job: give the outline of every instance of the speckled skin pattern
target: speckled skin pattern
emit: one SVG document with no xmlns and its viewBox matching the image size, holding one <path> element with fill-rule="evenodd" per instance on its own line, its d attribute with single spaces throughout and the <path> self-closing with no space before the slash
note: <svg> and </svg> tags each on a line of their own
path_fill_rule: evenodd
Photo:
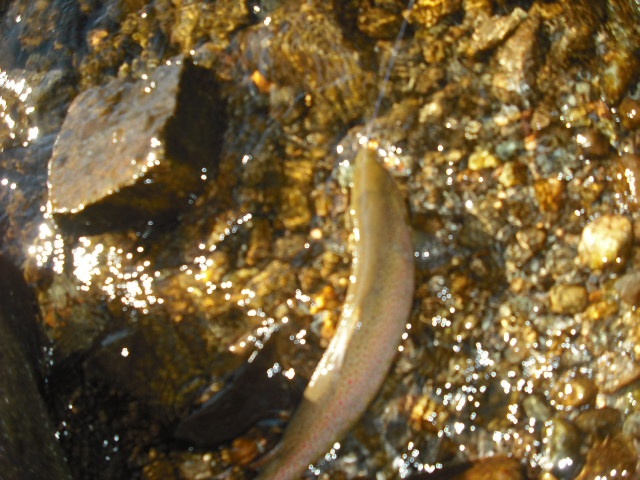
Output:
<svg viewBox="0 0 640 480">
<path fill-rule="evenodd" d="M 285 480 L 298 478 L 355 424 L 376 394 L 385 378 L 395 356 L 411 310 L 414 288 L 414 258 L 406 207 L 395 181 L 378 161 L 374 152 L 362 148 L 356 157 L 351 203 L 356 243 L 353 261 L 353 273 L 337 331 L 316 369 L 300 403 L 286 429 L 278 451 L 259 476 L 259 480 Z"/>
</svg>

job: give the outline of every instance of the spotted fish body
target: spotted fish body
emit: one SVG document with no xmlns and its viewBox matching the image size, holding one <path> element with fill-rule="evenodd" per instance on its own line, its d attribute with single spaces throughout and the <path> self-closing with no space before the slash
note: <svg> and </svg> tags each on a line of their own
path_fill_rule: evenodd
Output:
<svg viewBox="0 0 640 480">
<path fill-rule="evenodd" d="M 398 348 L 411 308 L 414 289 L 414 272 L 413 251 L 405 204 L 395 181 L 377 161 L 375 153 L 363 148 L 356 157 L 351 203 L 356 243 L 353 259 L 353 273 L 336 333 L 318 365 L 299 405 L 288 425 L 278 451 L 259 476 L 259 480 L 285 480 L 298 478 L 354 425 L 376 394 L 387 374 Z"/>
</svg>

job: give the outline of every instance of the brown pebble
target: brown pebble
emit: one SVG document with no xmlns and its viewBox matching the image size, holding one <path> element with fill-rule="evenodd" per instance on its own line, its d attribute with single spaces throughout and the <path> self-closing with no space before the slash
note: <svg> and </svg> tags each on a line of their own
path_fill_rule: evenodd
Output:
<svg viewBox="0 0 640 480">
<path fill-rule="evenodd" d="M 545 466 L 545 470 L 555 474 L 560 478 L 573 478 L 578 471 L 581 460 L 581 450 L 584 440 L 584 436 L 570 420 L 556 416 L 545 423 L 543 430 L 542 445 L 542 461 Z"/>
<path fill-rule="evenodd" d="M 615 287 L 619 294 L 621 299 L 626 303 L 632 306 L 640 306 L 640 272 L 631 272 L 623 276 L 615 282 Z"/>
<path fill-rule="evenodd" d="M 530 123 L 532 130 L 540 131 L 547 127 L 551 124 L 551 114 L 543 108 L 538 108 L 533 112 Z"/>
<path fill-rule="evenodd" d="M 527 97 L 534 88 L 530 87 L 536 83 L 536 76 L 539 59 L 539 51 L 538 32 L 541 23 L 539 18 L 535 16 L 529 16 L 518 25 L 513 33 L 497 50 L 493 57 L 496 67 L 492 77 L 492 91 L 499 99 L 505 102 L 518 102 Z"/>
<path fill-rule="evenodd" d="M 546 240 L 546 233 L 544 230 L 532 227 L 528 227 L 517 231 L 515 236 L 518 243 L 522 248 L 536 252 L 540 251 Z"/>
<path fill-rule="evenodd" d="M 562 200 L 564 196 L 565 184 L 563 181 L 556 178 L 550 178 L 537 180 L 534 185 L 536 197 L 542 210 L 546 212 L 557 212 L 562 205 Z"/>
<path fill-rule="evenodd" d="M 527 167 L 521 163 L 516 161 L 511 161 L 499 166 L 496 170 L 498 182 L 504 187 L 508 188 L 519 185 L 525 184 L 527 180 Z"/>
<path fill-rule="evenodd" d="M 602 439 L 617 433 L 622 429 L 622 419 L 620 411 L 612 407 L 604 407 L 602 408 L 592 408 L 580 412 L 575 419 L 576 426 L 593 437 Z"/>
<path fill-rule="evenodd" d="M 621 103 L 619 109 L 621 117 L 621 122 L 624 127 L 628 129 L 636 129 L 640 127 L 640 102 L 637 100 L 629 97 L 625 97 Z"/>
<path fill-rule="evenodd" d="M 586 288 L 581 285 L 556 285 L 551 288 L 549 295 L 550 301 L 550 308 L 552 312 L 562 314 L 568 314 L 570 315 L 580 313 L 586 308 L 588 301 L 588 296 Z"/>
<path fill-rule="evenodd" d="M 489 50 L 493 48 L 500 43 L 514 31 L 523 19 L 527 17 L 527 13 L 523 10 L 517 7 L 513 11 L 510 15 L 500 16 L 494 16 L 484 19 L 475 29 L 472 36 L 472 40 L 466 53 L 470 56 L 474 56 L 481 52 Z"/>
<path fill-rule="evenodd" d="M 618 303 L 607 298 L 590 303 L 585 310 L 583 315 L 585 319 L 589 319 L 595 321 L 604 319 L 616 314 L 619 306 Z"/>
<path fill-rule="evenodd" d="M 608 394 L 616 392 L 628 385 L 640 379 L 640 365 L 629 355 L 618 354 L 611 352 L 605 352 L 596 359 L 594 380 L 599 389 L 603 392 Z"/>
<path fill-rule="evenodd" d="M 620 434 L 593 444 L 587 455 L 585 465 L 575 480 L 584 480 L 612 478 L 616 478 L 619 476 L 623 478 L 636 478 L 638 456 L 632 440 L 624 434 Z M 626 476 L 621 473 L 626 471 Z"/>
<path fill-rule="evenodd" d="M 614 48 L 602 57 L 607 67 L 603 70 L 602 85 L 602 92 L 607 101 L 615 103 L 625 94 L 634 78 L 636 78 L 637 72 L 640 67 L 640 63 L 633 53 L 627 48 Z"/>
<path fill-rule="evenodd" d="M 489 151 L 480 149 L 472 153 L 469 157 L 468 162 L 468 166 L 470 170 L 475 171 L 479 171 L 485 169 L 492 169 L 498 167 L 500 163 L 499 159 Z"/>
<path fill-rule="evenodd" d="M 229 452 L 231 463 L 241 465 L 248 465 L 257 458 L 260 452 L 255 439 L 240 437 L 233 440 L 231 448 Z"/>
<path fill-rule="evenodd" d="M 268 257 L 271 252 L 272 242 L 273 236 L 271 227 L 268 220 L 258 218 L 253 221 L 253 227 L 251 230 L 249 246 L 246 257 L 247 265 L 252 266 L 256 265 L 262 260 Z"/>
<path fill-rule="evenodd" d="M 579 260 L 581 264 L 593 270 L 597 270 L 605 268 L 619 269 L 625 265 L 633 237 L 633 227 L 631 221 L 624 215 L 606 214 L 594 220 L 583 229 L 578 247 Z"/>
<path fill-rule="evenodd" d="M 610 151 L 611 146 L 608 137 L 599 131 L 594 129 L 590 129 L 576 135 L 576 142 L 580 145 L 582 154 L 588 158 L 600 158 L 606 156 Z"/>
<path fill-rule="evenodd" d="M 631 154 L 625 154 L 616 159 L 613 163 L 611 171 L 615 190 L 623 202 L 628 206 L 631 211 L 636 211 L 640 206 L 640 193 L 638 190 L 640 187 L 640 156 Z"/>
<path fill-rule="evenodd" d="M 598 390 L 592 380 L 580 374 L 571 375 L 567 375 L 558 382 L 552 390 L 551 394 L 556 405 L 567 408 L 584 406 L 593 402 L 598 392 Z"/>
</svg>

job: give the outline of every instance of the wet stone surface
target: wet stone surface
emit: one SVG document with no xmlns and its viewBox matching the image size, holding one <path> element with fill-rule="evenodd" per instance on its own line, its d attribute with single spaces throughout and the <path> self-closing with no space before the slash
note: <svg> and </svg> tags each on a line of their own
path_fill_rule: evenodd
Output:
<svg viewBox="0 0 640 480">
<path fill-rule="evenodd" d="M 225 127 L 222 104 L 217 94 L 218 88 L 209 71 L 193 65 L 190 60 L 175 58 L 136 81 L 116 79 L 105 85 L 86 90 L 74 99 L 57 139 L 50 162 L 49 189 L 52 212 L 59 224 L 77 232 L 91 233 L 135 226 L 139 228 L 142 222 L 157 220 L 185 209 L 202 189 L 201 175 L 215 177 L 222 134 Z"/>
<path fill-rule="evenodd" d="M 586 289 L 580 285 L 556 285 L 550 289 L 550 308 L 553 313 L 576 314 L 582 312 L 585 308 L 587 306 L 588 298 Z"/>
<path fill-rule="evenodd" d="M 582 233 L 578 247 L 579 260 L 586 266 L 594 270 L 607 268 L 618 269 L 625 265 L 633 236 L 633 226 L 628 218 L 620 215 L 604 215 L 595 220 L 585 227 Z"/>
<path fill-rule="evenodd" d="M 4 478 L 50 478 L 54 480 L 71 480 L 70 470 L 64 459 L 64 454 L 54 435 L 55 425 L 49 415 L 47 402 L 39 394 L 44 388 L 43 375 L 42 334 L 34 305 L 33 293 L 26 284 L 19 270 L 0 253 L 0 344 L 2 355 L 0 378 L 0 400 L 2 404 L 0 411 L 0 466 Z"/>
<path fill-rule="evenodd" d="M 406 200 L 414 235 L 416 282 L 414 305 L 403 343 L 381 391 L 357 425 L 306 477 L 328 479 L 451 478 L 565 479 L 634 478 L 639 470 L 640 409 L 640 320 L 638 316 L 640 131 L 638 127 L 640 14 L 637 2 L 624 0 L 598 2 L 418 0 L 411 11 L 403 0 L 214 2 L 117 0 L 105 2 L 21 1 L 0 3 L 0 251 L 21 268 L 36 293 L 44 329 L 51 342 L 46 399 L 52 406 L 57 436 L 75 478 L 192 480 L 206 478 L 250 479 L 285 427 L 293 401 L 335 331 L 350 274 L 352 225 L 349 216 L 349 169 L 360 135 L 370 135 Z M 394 41 L 405 18 L 408 22 L 400 40 Z M 217 434 L 232 422 L 231 435 Z"/>
</svg>

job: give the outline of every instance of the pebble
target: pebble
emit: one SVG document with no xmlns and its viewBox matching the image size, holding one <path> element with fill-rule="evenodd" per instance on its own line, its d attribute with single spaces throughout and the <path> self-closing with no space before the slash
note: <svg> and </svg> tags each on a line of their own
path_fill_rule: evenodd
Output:
<svg viewBox="0 0 640 480">
<path fill-rule="evenodd" d="M 584 432 L 597 438 L 602 439 L 620 432 L 622 425 L 621 413 L 613 407 L 604 407 L 602 408 L 590 408 L 579 413 L 575 419 L 575 423 L 578 428 Z"/>
<path fill-rule="evenodd" d="M 497 177 L 498 181 L 503 187 L 508 188 L 525 184 L 527 180 L 527 170 L 525 165 L 517 161 L 510 161 L 500 166 L 497 170 Z"/>
<path fill-rule="evenodd" d="M 619 109 L 621 117 L 621 121 L 623 126 L 628 129 L 636 129 L 640 127 L 640 101 L 629 97 L 625 97 L 620 104 Z"/>
<path fill-rule="evenodd" d="M 571 374 L 564 377 L 556 384 L 552 390 L 551 395 L 556 405 L 565 408 L 580 407 L 592 403 L 595 399 L 598 392 L 597 388 L 592 380 L 580 374 Z"/>
<path fill-rule="evenodd" d="M 442 21 L 445 17 L 454 13 L 460 10 L 463 3 L 459 0 L 417 0 L 414 5 L 413 9 L 404 14 L 409 23 L 423 26 L 428 28 L 436 25 Z"/>
<path fill-rule="evenodd" d="M 616 103 L 624 94 L 639 68 L 639 62 L 629 50 L 625 49 L 620 49 L 611 52 L 603 58 L 607 66 L 603 73 L 602 84 L 602 89 L 605 97 L 608 101 Z"/>
<path fill-rule="evenodd" d="M 536 80 L 538 57 L 538 40 L 537 35 L 540 25 L 539 19 L 530 15 L 518 25 L 515 31 L 498 49 L 495 56 L 495 61 L 498 66 L 492 78 L 492 92 L 503 101 L 517 104 L 529 95 Z"/>
<path fill-rule="evenodd" d="M 552 473 L 559 479 L 572 479 L 579 471 L 583 461 L 580 452 L 583 441 L 583 434 L 576 427 L 573 423 L 566 419 L 559 417 L 555 417 L 546 424 L 543 434 L 542 442 L 544 446 L 542 453 L 543 458 L 540 464 L 544 466 L 546 470 Z"/>
<path fill-rule="evenodd" d="M 531 118 L 530 124 L 532 129 L 536 131 L 540 131 L 548 127 L 551 123 L 551 114 L 543 108 L 537 108 L 534 112 Z"/>
<path fill-rule="evenodd" d="M 549 293 L 550 308 L 553 313 L 573 315 L 582 312 L 586 308 L 588 301 L 588 294 L 586 288 L 581 285 L 564 285 L 560 284 L 552 287 Z"/>
<path fill-rule="evenodd" d="M 613 184 L 616 192 L 627 207 L 632 211 L 636 211 L 640 206 L 640 196 L 638 183 L 640 178 L 640 156 L 632 154 L 624 154 L 618 158 L 613 162 L 611 167 L 612 171 Z"/>
<path fill-rule="evenodd" d="M 514 31 L 523 19 L 527 17 L 527 12 L 519 8 L 515 8 L 511 14 L 506 16 L 493 16 L 488 18 L 478 25 L 474 31 L 472 36 L 472 40 L 467 51 L 468 56 L 473 56 L 491 49 L 498 45 Z"/>
<path fill-rule="evenodd" d="M 592 270 L 600 270 L 606 268 L 621 269 L 626 263 L 633 236 L 633 227 L 631 222 L 626 216 L 614 214 L 606 214 L 595 219 L 583 229 L 578 247 L 579 262 Z"/>
<path fill-rule="evenodd" d="M 546 179 L 541 179 L 536 181 L 534 185 L 536 197 L 542 210 L 546 212 L 557 212 L 562 205 L 565 189 L 566 188 L 565 183 L 557 178 L 548 178 Z"/>
<path fill-rule="evenodd" d="M 611 146 L 608 137 L 598 130 L 590 129 L 576 135 L 576 141 L 580 146 L 581 154 L 588 158 L 601 158 L 606 156 L 610 151 Z"/>
<path fill-rule="evenodd" d="M 253 439 L 245 437 L 239 437 L 233 440 L 229 453 L 230 457 L 230 462 L 242 465 L 248 465 L 258 457 L 260 453 L 258 444 Z"/>
<path fill-rule="evenodd" d="M 532 227 L 528 227 L 517 231 L 515 236 L 518 243 L 521 247 L 537 253 L 542 249 L 547 237 L 545 230 Z"/>
<path fill-rule="evenodd" d="M 618 478 L 637 478 L 635 475 L 637 471 L 637 453 L 630 438 L 622 434 L 619 434 L 613 437 L 607 438 L 593 444 L 586 457 L 586 464 L 575 480 L 584 480 Z"/>
<path fill-rule="evenodd" d="M 283 187 L 280 193 L 281 209 L 281 219 L 286 229 L 291 230 L 301 229 L 309 225 L 312 217 L 312 213 L 305 193 L 301 191 L 299 187 Z"/>
<path fill-rule="evenodd" d="M 632 272 L 626 274 L 617 280 L 615 284 L 615 287 L 622 301 L 634 307 L 640 306 L 640 272 Z"/>
<path fill-rule="evenodd" d="M 595 371 L 594 380 L 599 389 L 605 393 L 614 393 L 626 386 L 640 379 L 640 365 L 629 355 L 610 352 L 606 352 L 598 357 L 595 363 Z"/>
<path fill-rule="evenodd" d="M 470 170 L 475 171 L 479 171 L 479 170 L 495 168 L 500 165 L 500 162 L 496 156 L 486 150 L 480 150 L 472 153 L 469 157 L 468 162 L 468 166 Z"/>
</svg>

